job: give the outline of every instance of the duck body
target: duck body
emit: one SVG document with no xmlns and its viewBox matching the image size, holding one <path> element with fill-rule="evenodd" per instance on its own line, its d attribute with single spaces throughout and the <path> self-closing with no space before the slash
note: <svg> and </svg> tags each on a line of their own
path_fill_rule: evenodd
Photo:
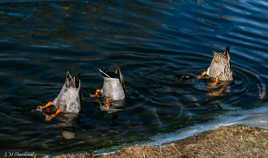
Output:
<svg viewBox="0 0 268 158">
<path fill-rule="evenodd" d="M 127 97 L 123 76 L 121 73 L 119 66 L 117 64 L 116 71 L 114 72 L 105 72 L 100 69 L 99 68 L 99 72 L 102 74 L 103 80 L 103 85 L 102 89 L 97 89 L 95 93 L 96 94 L 91 94 L 90 97 L 104 98 L 104 105 L 101 103 L 101 110 L 105 111 L 112 112 L 118 111 L 117 107 L 118 108 L 123 106 L 125 98 Z"/>
<path fill-rule="evenodd" d="M 102 74 L 103 80 L 103 85 L 102 89 L 97 89 L 95 94 L 89 95 L 92 97 L 103 97 L 111 101 L 113 101 L 124 100 L 127 95 L 126 93 L 124 80 L 119 67 L 117 64 L 116 71 L 114 72 L 105 72 L 100 69 L 98 69 L 101 74 Z"/>
<path fill-rule="evenodd" d="M 81 82 L 79 78 L 79 76 L 74 77 L 73 78 L 69 72 L 67 72 L 65 82 L 60 92 L 57 97 L 53 100 L 53 105 L 55 105 L 57 109 L 61 109 L 62 112 L 69 113 L 79 113 L 81 110 Z"/>
<path fill-rule="evenodd" d="M 232 72 L 230 57 L 229 52 L 229 48 L 227 47 L 223 53 L 221 52 L 214 52 L 213 58 L 211 63 L 206 72 L 206 75 L 210 78 L 216 79 L 217 78 L 221 81 L 233 81 L 233 70 Z"/>
<path fill-rule="evenodd" d="M 71 75 L 68 71 L 66 74 L 65 82 L 56 98 L 52 101 L 49 101 L 46 105 L 37 107 L 37 110 L 42 112 L 43 110 L 48 108 L 51 106 L 55 106 L 57 110 L 56 113 L 50 115 L 46 114 L 45 113 L 46 119 L 46 120 L 50 120 L 57 116 L 58 114 L 63 113 L 67 114 L 68 113 L 78 115 L 81 110 L 81 104 L 82 100 L 81 95 L 81 86 L 80 75 L 78 74 L 77 76 L 73 77 Z"/>
<path fill-rule="evenodd" d="M 104 78 L 102 92 L 103 96 L 109 98 L 114 101 L 119 100 L 124 100 L 125 98 L 125 93 L 122 85 L 121 84 L 119 79 L 117 78 L 102 77 Z"/>
</svg>

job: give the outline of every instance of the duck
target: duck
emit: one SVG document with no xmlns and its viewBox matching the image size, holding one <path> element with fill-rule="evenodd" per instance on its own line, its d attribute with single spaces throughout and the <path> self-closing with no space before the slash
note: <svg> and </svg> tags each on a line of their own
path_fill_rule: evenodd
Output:
<svg viewBox="0 0 268 158">
<path fill-rule="evenodd" d="M 62 87 L 59 93 L 56 98 L 52 101 L 49 101 L 46 105 L 37 107 L 37 110 L 41 112 L 45 109 L 49 108 L 51 106 L 55 106 L 56 108 L 56 113 L 50 115 L 46 114 L 45 115 L 46 120 L 48 120 L 48 121 L 54 118 L 60 114 L 60 113 L 64 113 L 79 114 L 81 110 L 82 99 L 81 96 L 81 86 L 80 73 L 73 77 L 69 71 L 66 72 L 65 82 Z"/>
<path fill-rule="evenodd" d="M 116 102 L 124 100 L 127 96 L 125 85 L 122 73 L 121 73 L 119 65 L 116 65 L 116 71 L 114 72 L 104 72 L 103 70 L 99 69 L 97 70 L 102 74 L 103 80 L 103 85 L 102 89 L 97 89 L 95 93 L 96 94 L 91 94 L 90 97 L 95 97 L 99 98 L 101 97 L 105 99 L 105 104 L 102 108 L 102 109 L 109 110 L 112 102 Z"/>
<path fill-rule="evenodd" d="M 206 76 L 210 79 L 214 80 L 214 85 L 216 85 L 220 83 L 222 81 L 232 81 L 234 80 L 233 75 L 230 56 L 230 48 L 228 47 L 226 47 L 224 51 L 225 52 L 213 52 L 213 58 L 210 65 L 207 69 L 206 71 L 202 72 L 202 74 L 196 78 L 198 78 L 198 79 L 202 78 L 203 80 Z"/>
</svg>

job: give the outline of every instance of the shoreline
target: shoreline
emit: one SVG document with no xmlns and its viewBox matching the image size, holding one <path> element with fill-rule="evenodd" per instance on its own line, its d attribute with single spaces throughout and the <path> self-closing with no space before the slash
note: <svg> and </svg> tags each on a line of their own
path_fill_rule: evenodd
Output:
<svg viewBox="0 0 268 158">
<path fill-rule="evenodd" d="M 166 144 L 160 145 L 137 145 L 128 147 L 124 147 L 111 153 L 97 154 L 63 154 L 55 156 L 53 157 L 57 158 L 115 158 L 119 157 L 126 158 L 159 158 L 164 157 L 169 158 L 208 157 L 258 157 L 263 158 L 267 157 L 268 153 L 268 130 L 263 128 L 257 127 L 253 127 L 246 125 L 242 125 L 238 124 L 238 125 L 221 126 L 215 129 L 211 130 L 205 131 L 201 133 L 178 140 Z"/>
</svg>

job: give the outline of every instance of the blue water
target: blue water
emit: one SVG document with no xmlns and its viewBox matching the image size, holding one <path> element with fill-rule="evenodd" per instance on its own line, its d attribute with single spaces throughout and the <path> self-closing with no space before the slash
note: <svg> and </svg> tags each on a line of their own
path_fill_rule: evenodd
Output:
<svg viewBox="0 0 268 158">
<path fill-rule="evenodd" d="M 268 56 L 267 51 L 268 30 L 267 15 L 268 3 L 264 0 L 253 1 L 249 0 L 237 1 L 229 0 L 209 1 L 201 0 L 151 1 L 147 0 L 133 1 L 128 0 L 123 2 L 119 1 L 26 1 L 6 1 L 0 2 L 0 73 L 1 80 L 0 95 L 0 151 L 32 151 L 48 153 L 77 152 L 90 152 L 113 149 L 122 146 L 153 140 L 157 136 L 181 131 L 217 120 L 220 116 L 227 117 L 229 113 L 236 112 L 246 116 L 248 111 L 258 108 L 267 109 Z M 64 81 L 66 70 L 76 73 L 81 72 L 83 103 L 83 109 L 80 115 L 79 121 L 67 124 L 59 119 L 45 121 L 44 116 L 35 110 L 37 105 L 43 105 L 56 97 Z M 119 63 L 125 79 L 128 97 L 121 112 L 109 113 L 101 110 L 98 103 L 88 96 L 102 86 L 102 78 L 96 68 L 112 69 Z M 209 88 L 206 80 L 198 80 L 194 78 L 208 67 L 213 56 L 213 51 L 222 51 L 227 46 L 231 47 L 230 53 L 235 80 L 231 85 L 214 88 Z M 72 135 L 72 139 L 64 137 L 66 132 Z"/>
</svg>

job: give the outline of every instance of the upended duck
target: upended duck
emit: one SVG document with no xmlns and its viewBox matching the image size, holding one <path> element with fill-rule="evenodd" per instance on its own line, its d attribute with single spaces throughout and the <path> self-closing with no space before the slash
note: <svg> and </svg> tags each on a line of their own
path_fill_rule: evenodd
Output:
<svg viewBox="0 0 268 158">
<path fill-rule="evenodd" d="M 58 114 L 63 113 L 71 113 L 78 114 L 81 110 L 81 87 L 80 74 L 74 77 L 71 76 L 70 72 L 67 72 L 66 75 L 65 82 L 58 95 L 53 101 L 49 101 L 46 105 L 37 107 L 37 110 L 42 112 L 45 109 L 50 107 L 51 106 L 55 106 L 57 110 L 55 111 L 57 112 L 51 115 L 45 114 L 46 118 L 46 120 L 50 120 L 57 116 Z"/>
<path fill-rule="evenodd" d="M 214 52 L 213 54 L 213 58 L 211 63 L 206 72 L 205 70 L 198 78 L 205 78 L 207 75 L 208 77 L 209 78 L 215 80 L 214 84 L 216 85 L 220 83 L 220 81 L 233 81 L 233 73 L 231 65 L 230 52 L 230 48 L 228 47 L 227 46 L 224 52 Z"/>
<path fill-rule="evenodd" d="M 105 72 L 100 69 L 98 69 L 99 71 L 102 75 L 104 80 L 103 81 L 103 88 L 101 89 L 97 89 L 95 93 L 96 94 L 91 94 L 90 97 L 97 97 L 97 98 L 101 97 L 105 98 L 105 105 L 102 107 L 106 110 L 109 110 L 112 102 L 115 101 L 119 101 L 124 100 L 127 95 L 124 81 L 123 76 L 121 73 L 119 66 L 117 64 L 116 69 L 116 71 L 114 72 Z"/>
</svg>

